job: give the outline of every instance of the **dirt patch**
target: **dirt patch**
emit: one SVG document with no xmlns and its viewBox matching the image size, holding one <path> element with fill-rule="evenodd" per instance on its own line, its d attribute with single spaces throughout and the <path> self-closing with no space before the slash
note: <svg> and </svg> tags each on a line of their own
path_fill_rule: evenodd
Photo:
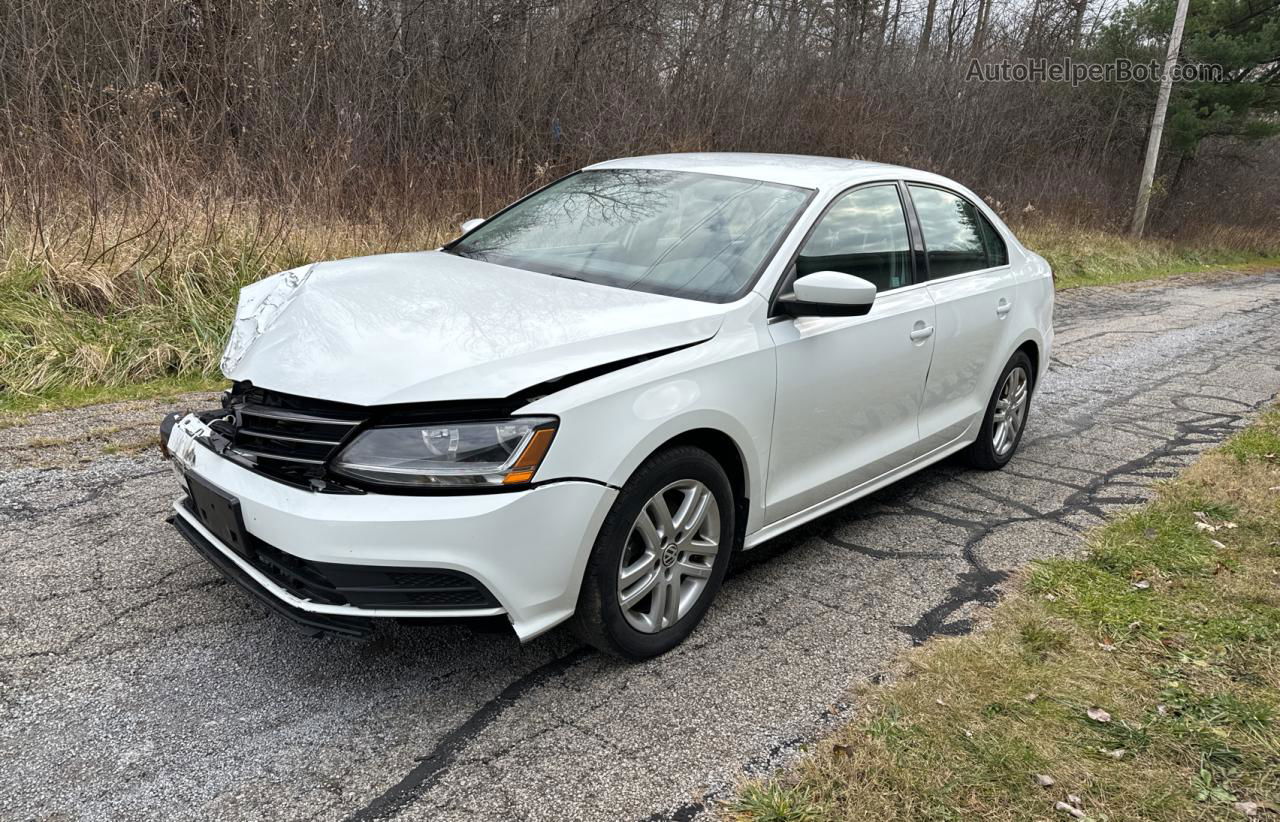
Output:
<svg viewBox="0 0 1280 822">
<path fill-rule="evenodd" d="M 42 468 L 64 467 L 69 468 L 81 467 L 108 455 L 133 455 L 155 447 L 158 442 L 158 426 L 162 417 L 171 411 L 206 408 L 217 403 L 219 394 L 210 392 L 195 392 L 174 397 L 116 402 L 85 407 L 17 415 L 0 420 L 0 469 L 27 467 Z"/>
</svg>

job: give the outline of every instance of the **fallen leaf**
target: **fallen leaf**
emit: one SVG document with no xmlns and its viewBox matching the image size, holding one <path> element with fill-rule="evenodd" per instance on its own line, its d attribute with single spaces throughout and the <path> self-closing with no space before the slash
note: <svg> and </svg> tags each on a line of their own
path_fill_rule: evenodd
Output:
<svg viewBox="0 0 1280 822">
<path fill-rule="evenodd" d="M 1078 795 L 1072 794 L 1068 794 L 1067 801 L 1074 806 L 1079 807 L 1082 805 L 1082 799 Z"/>
<path fill-rule="evenodd" d="M 1196 530 L 1204 531 L 1213 532 L 1217 530 L 1214 526 L 1202 521 L 1199 521 L 1195 523 Z"/>
<path fill-rule="evenodd" d="M 1234 802 L 1233 809 L 1248 817 L 1256 817 L 1259 809 L 1258 803 L 1249 801 L 1244 802 Z"/>
<path fill-rule="evenodd" d="M 1104 709 L 1095 706 L 1088 709 L 1086 713 L 1090 719 L 1101 723 L 1106 723 L 1111 721 L 1111 715 Z"/>
<path fill-rule="evenodd" d="M 1216 539 L 1210 539 L 1210 544 L 1217 549 L 1222 550 L 1226 549 L 1226 545 L 1220 541 Z"/>
<path fill-rule="evenodd" d="M 1139 580 L 1131 583 L 1132 587 L 1139 590 L 1145 590 L 1149 589 L 1151 585 L 1150 581 L 1143 579 L 1145 580 Z"/>
<path fill-rule="evenodd" d="M 846 757 L 851 755 L 852 750 L 851 746 L 840 744 L 834 744 L 832 748 L 833 755 L 837 757 Z"/>
<path fill-rule="evenodd" d="M 1033 779 L 1038 786 L 1047 788 L 1052 786 L 1055 784 L 1055 780 L 1050 776 L 1042 774 L 1033 774 Z"/>
<path fill-rule="evenodd" d="M 1064 812 L 1077 819 L 1081 819 L 1085 818 L 1084 812 L 1078 808 L 1074 807 L 1066 802 L 1059 801 L 1054 804 L 1054 809 Z"/>
</svg>

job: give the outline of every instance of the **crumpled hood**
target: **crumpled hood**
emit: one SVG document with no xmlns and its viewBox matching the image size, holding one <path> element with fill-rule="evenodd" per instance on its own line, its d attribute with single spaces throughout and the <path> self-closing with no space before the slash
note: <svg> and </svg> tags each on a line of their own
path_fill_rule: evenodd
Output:
<svg viewBox="0 0 1280 822">
<path fill-rule="evenodd" d="M 306 266 L 269 277 L 244 289 L 222 367 L 227 377 L 285 393 L 362 405 L 507 397 L 534 385 L 581 370 L 711 338 L 718 330 L 727 306 L 603 286 L 505 267 L 433 251 L 373 256 Z"/>
</svg>

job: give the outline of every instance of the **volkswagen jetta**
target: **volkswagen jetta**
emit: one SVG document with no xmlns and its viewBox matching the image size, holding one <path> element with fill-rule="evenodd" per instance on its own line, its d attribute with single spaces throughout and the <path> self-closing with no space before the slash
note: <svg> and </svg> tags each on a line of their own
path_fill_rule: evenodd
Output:
<svg viewBox="0 0 1280 822">
<path fill-rule="evenodd" d="M 1049 265 L 1022 245 L 984 201 L 950 179 L 901 167 L 839 159 L 747 154 L 685 154 L 615 160 L 588 167 L 540 189 L 485 220 L 469 220 L 459 238 L 438 250 L 317 263 L 277 274 L 243 289 L 221 367 L 232 383 L 219 408 L 166 417 L 161 439 L 183 486 L 173 523 L 208 560 L 270 606 L 313 630 L 361 635 L 379 618 L 428 619 L 504 616 L 524 641 L 568 619 L 587 641 L 626 658 L 644 658 L 668 651 L 696 628 L 720 586 L 731 557 L 958 451 L 981 470 L 1001 468 L 1019 447 L 1032 395 L 1050 360 L 1053 290 Z"/>
</svg>

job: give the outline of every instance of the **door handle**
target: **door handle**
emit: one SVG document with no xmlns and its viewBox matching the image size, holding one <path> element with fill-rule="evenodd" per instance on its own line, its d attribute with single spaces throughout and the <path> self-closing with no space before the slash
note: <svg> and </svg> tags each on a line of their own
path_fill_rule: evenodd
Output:
<svg viewBox="0 0 1280 822">
<path fill-rule="evenodd" d="M 934 326 L 925 326 L 918 322 L 917 325 L 910 333 L 910 337 L 913 342 L 919 342 L 925 340 L 933 334 L 934 330 Z"/>
<path fill-rule="evenodd" d="M 1005 298 L 1000 298 L 996 307 L 996 312 L 998 316 L 1002 318 L 1008 315 L 1012 308 L 1012 303 Z"/>
</svg>

